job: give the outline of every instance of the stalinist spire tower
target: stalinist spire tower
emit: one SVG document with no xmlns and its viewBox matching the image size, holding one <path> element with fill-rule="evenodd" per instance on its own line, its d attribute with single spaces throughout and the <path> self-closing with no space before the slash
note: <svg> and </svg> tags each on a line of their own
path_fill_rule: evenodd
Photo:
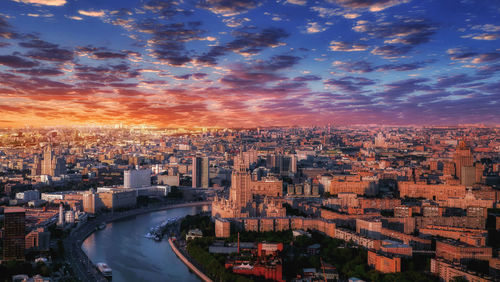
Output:
<svg viewBox="0 0 500 282">
<path fill-rule="evenodd" d="M 243 154 L 241 153 L 234 158 L 234 166 L 232 174 L 231 182 L 230 195 L 230 200 L 235 206 L 239 208 L 244 207 L 252 200 L 252 193 L 251 189 L 250 184 L 251 177 L 244 162 Z"/>
<path fill-rule="evenodd" d="M 474 160 L 471 151 L 470 147 L 468 146 L 464 140 L 461 140 L 456 150 L 456 152 L 453 159 L 454 159 L 455 167 L 455 174 L 457 178 L 461 179 L 462 167 L 468 167 L 473 166 Z"/>
</svg>

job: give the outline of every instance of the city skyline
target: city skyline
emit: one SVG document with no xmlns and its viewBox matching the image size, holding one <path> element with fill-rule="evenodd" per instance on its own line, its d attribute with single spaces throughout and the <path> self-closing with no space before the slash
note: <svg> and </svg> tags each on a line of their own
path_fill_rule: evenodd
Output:
<svg viewBox="0 0 500 282">
<path fill-rule="evenodd" d="M 159 127 L 235 127 L 373 124 L 396 125 L 415 125 L 500 124 L 498 111 L 499 91 L 500 49 L 495 46 L 500 38 L 500 5 L 494 1 L 480 1 L 342 0 L 314 1 L 307 0 L 265 1 L 254 0 L 158 1 L 7 0 L 3 2 L 0 13 L 0 127 L 106 124 L 149 125 Z"/>
</svg>

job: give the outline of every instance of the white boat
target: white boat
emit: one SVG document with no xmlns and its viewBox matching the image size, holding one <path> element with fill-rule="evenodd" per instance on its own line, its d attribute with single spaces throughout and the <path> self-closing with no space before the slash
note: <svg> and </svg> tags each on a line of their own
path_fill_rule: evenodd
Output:
<svg viewBox="0 0 500 282">
<path fill-rule="evenodd" d="M 100 272 L 106 277 L 112 277 L 112 270 L 106 263 L 102 262 L 96 264 Z"/>
</svg>

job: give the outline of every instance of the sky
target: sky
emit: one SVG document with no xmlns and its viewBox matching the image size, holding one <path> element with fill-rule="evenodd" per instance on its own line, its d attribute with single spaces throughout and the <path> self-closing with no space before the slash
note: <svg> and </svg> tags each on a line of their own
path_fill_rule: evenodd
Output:
<svg viewBox="0 0 500 282">
<path fill-rule="evenodd" d="M 389 125 L 411 125 L 500 124 L 500 0 L 279 0 L 271 1 L 237 0 L 134 1 L 128 0 L 1 0 L 0 9 L 0 127 L 96 125 L 103 124 L 144 124 L 159 127 L 234 127 L 374 124 Z"/>
</svg>

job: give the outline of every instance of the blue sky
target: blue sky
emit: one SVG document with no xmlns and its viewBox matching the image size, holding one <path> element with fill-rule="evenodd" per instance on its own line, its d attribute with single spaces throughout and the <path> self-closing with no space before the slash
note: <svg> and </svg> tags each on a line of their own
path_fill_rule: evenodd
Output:
<svg viewBox="0 0 500 282">
<path fill-rule="evenodd" d="M 0 9 L 0 109 L 3 113 L 0 126 L 112 123 L 149 124 L 159 126 L 244 126 L 336 124 L 380 124 L 409 125 L 481 123 L 498 124 L 500 120 L 498 105 L 500 98 L 500 1 L 337 0 L 317 1 L 302 0 L 270 1 L 237 0 L 163 1 L 3 0 Z"/>
</svg>

